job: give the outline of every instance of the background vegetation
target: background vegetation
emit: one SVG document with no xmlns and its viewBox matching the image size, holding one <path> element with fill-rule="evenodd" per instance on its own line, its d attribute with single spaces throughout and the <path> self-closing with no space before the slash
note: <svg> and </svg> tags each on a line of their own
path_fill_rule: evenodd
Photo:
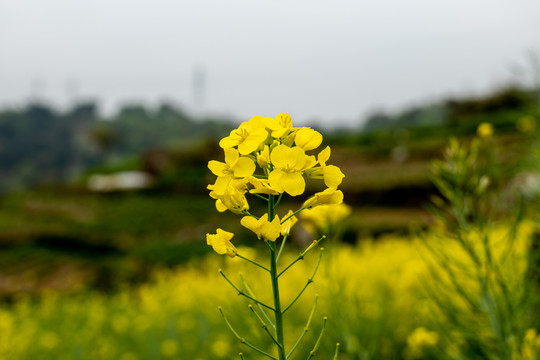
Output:
<svg viewBox="0 0 540 360">
<path fill-rule="evenodd" d="M 212 178 L 206 167 L 207 160 L 221 158 L 218 139 L 234 126 L 223 119 L 194 119 L 167 103 L 156 109 L 128 105 L 112 118 L 102 119 L 94 104 L 81 104 L 64 113 L 42 104 L 31 104 L 24 108 L 0 111 L 0 333 L 0 359 L 230 359 L 243 350 L 247 359 L 257 358 L 235 341 L 222 321 L 216 306 L 221 305 L 242 333 L 259 334 L 255 319 L 235 319 L 234 314 L 247 314 L 244 305 L 218 275 L 217 268 L 253 273 L 241 263 L 207 255 L 204 235 L 226 225 L 241 245 L 256 255 L 257 246 L 228 214 L 217 213 L 205 187 Z M 536 127 L 539 114 L 537 92 L 511 87 L 475 99 L 450 99 L 393 114 L 374 113 L 362 128 L 326 131 L 325 142 L 332 146 L 332 161 L 347 175 L 341 187 L 353 212 L 336 228 L 337 234 L 327 247 L 329 255 L 311 291 L 320 293 L 321 311 L 329 317 L 329 328 L 319 355 L 330 354 L 336 341 L 342 342 L 342 359 L 460 358 L 535 359 L 540 345 L 535 297 L 538 283 L 537 238 L 537 196 L 539 192 Z M 151 176 L 151 185 L 138 190 L 91 191 L 88 186 L 92 174 L 115 174 L 122 171 L 141 171 Z M 298 226 L 287 256 L 291 256 L 312 237 L 309 229 Z M 309 260 L 285 280 L 291 289 L 304 282 L 310 268 Z M 287 331 L 299 333 L 310 306 L 300 306 Z M 476 134 L 479 123 L 491 123 L 495 133 L 480 140 Z M 451 135 L 459 139 L 445 153 Z M 314 319 L 313 328 L 321 327 L 321 319 Z M 263 285 L 255 283 L 256 290 L 266 293 Z M 310 193 L 319 189 L 308 183 Z"/>
</svg>

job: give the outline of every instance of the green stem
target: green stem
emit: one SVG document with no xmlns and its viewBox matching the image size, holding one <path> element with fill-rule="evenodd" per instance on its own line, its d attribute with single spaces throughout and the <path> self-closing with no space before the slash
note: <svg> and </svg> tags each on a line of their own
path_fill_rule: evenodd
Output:
<svg viewBox="0 0 540 360">
<path fill-rule="evenodd" d="M 335 354 L 334 355 L 333 360 L 337 360 L 338 358 L 340 343 L 337 343 L 336 346 Z"/>
<path fill-rule="evenodd" d="M 267 308 L 272 311 L 276 311 L 275 309 L 256 299 L 246 293 L 245 291 L 238 288 L 223 272 L 222 269 L 219 269 L 220 274 L 224 277 L 227 282 L 238 292 L 238 295 L 241 295 L 249 299 L 262 306 Z"/>
<path fill-rule="evenodd" d="M 282 275 L 284 273 L 297 262 L 304 259 L 304 256 L 308 253 L 318 244 L 327 237 L 323 235 L 320 239 L 316 240 L 315 240 L 301 253 L 300 253 L 298 257 L 283 270 L 279 273 L 278 277 Z"/>
<path fill-rule="evenodd" d="M 269 269 L 261 264 L 260 264 L 257 262 L 243 256 L 237 252 L 236 255 L 237 256 L 242 259 L 247 261 L 269 272 L 270 272 L 270 269 Z"/>
<path fill-rule="evenodd" d="M 256 216 L 252 214 L 247 210 L 243 210 L 242 213 L 242 214 L 253 217 L 254 218 L 257 220 L 259 220 L 259 217 Z"/>
<path fill-rule="evenodd" d="M 267 353 L 248 342 L 242 337 L 237 333 L 228 320 L 225 316 L 221 307 L 221 306 L 218 308 L 224 320 L 231 331 L 239 341 L 247 346 L 261 354 L 270 358 L 274 360 L 278 360 L 273 356 Z"/>
<path fill-rule="evenodd" d="M 284 193 L 281 193 L 278 198 L 274 205 L 273 206 L 274 209 L 278 206 L 282 198 L 283 194 Z"/>
<path fill-rule="evenodd" d="M 285 244 L 288 237 L 287 233 L 286 235 L 284 235 L 282 242 L 280 246 L 280 248 L 276 258 L 276 262 L 279 262 L 279 259 L 283 250 Z"/>
<path fill-rule="evenodd" d="M 281 311 L 281 305 L 279 291 L 279 287 L 277 271 L 276 250 L 275 242 L 271 242 L 269 245 L 270 249 L 270 271 L 274 303 L 274 308 L 276 331 L 277 348 L 279 356 L 279 360 L 287 360 L 284 346 L 283 323 L 283 315 Z M 269 195 L 268 204 L 268 215 L 270 223 L 274 218 L 275 214 L 274 210 L 275 206 L 274 199 L 274 195 Z"/>
<path fill-rule="evenodd" d="M 265 201 L 266 202 L 269 200 L 265 197 L 256 193 L 253 193 L 251 192 L 249 193 L 260 199 Z"/>
<path fill-rule="evenodd" d="M 301 208 L 294 212 L 290 215 L 281 221 L 281 224 L 285 223 L 286 221 L 297 214 L 305 209 L 305 208 L 301 207 L 303 208 Z"/>
<path fill-rule="evenodd" d="M 274 336 L 270 331 L 268 328 L 268 326 L 261 317 L 255 310 L 251 304 L 247 306 L 249 307 L 249 308 L 256 317 L 257 317 L 261 324 L 261 326 L 266 332 L 273 341 L 278 347 L 281 347 L 281 344 L 279 344 Z"/>
<path fill-rule="evenodd" d="M 247 294 L 256 299 L 257 298 L 249 286 L 244 277 L 242 273 L 239 273 L 243 285 L 246 290 Z M 268 322 L 273 328 L 275 331 L 275 326 L 270 318 L 266 312 L 263 308 L 259 303 L 255 303 Z"/>
<path fill-rule="evenodd" d="M 273 241 L 270 253 L 271 255 L 271 275 L 272 287 L 274 300 L 275 318 L 277 344 L 282 344 L 278 348 L 279 360 L 287 360 L 284 345 L 283 322 L 283 315 L 281 309 L 277 271 L 277 269 L 275 243 Z"/>
<path fill-rule="evenodd" d="M 308 331 L 309 331 L 311 322 L 317 306 L 318 298 L 318 294 L 316 294 L 315 297 L 315 301 L 308 319 L 303 331 L 299 337 L 296 342 L 287 355 L 287 359 L 291 357 L 291 356 L 302 340 Z"/>
<path fill-rule="evenodd" d="M 299 293 L 291 303 L 283 310 L 283 314 L 290 308 L 295 304 L 295 303 L 301 296 L 307 288 L 314 280 L 313 280 L 318 270 L 321 261 L 324 248 L 321 248 L 321 251 L 315 268 L 311 276 L 307 281 L 305 285 Z"/>
<path fill-rule="evenodd" d="M 315 356 L 323 336 L 325 330 L 327 319 L 327 317 L 324 317 L 323 320 L 323 326 L 321 330 L 320 334 L 313 348 L 310 352 L 309 356 L 308 356 L 307 360 L 309 360 Z"/>
</svg>

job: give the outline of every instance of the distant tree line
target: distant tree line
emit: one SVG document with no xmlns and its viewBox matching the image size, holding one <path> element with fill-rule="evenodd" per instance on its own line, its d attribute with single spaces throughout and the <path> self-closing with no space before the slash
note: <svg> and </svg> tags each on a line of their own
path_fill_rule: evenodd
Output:
<svg viewBox="0 0 540 360">
<path fill-rule="evenodd" d="M 32 103 L 20 109 L 0 110 L 0 192 L 35 185 L 53 183 L 71 178 L 81 173 L 84 169 L 116 159 L 136 156 L 159 147 L 188 145 L 206 137 L 221 137 L 232 127 L 231 122 L 224 119 L 193 119 L 180 109 L 170 104 L 162 104 L 156 109 L 150 109 L 141 105 L 126 105 L 114 116 L 107 118 L 100 117 L 96 103 L 82 103 L 65 112 L 61 112 L 46 104 Z"/>
<path fill-rule="evenodd" d="M 475 126 L 487 117 L 497 116 L 506 111 L 518 111 L 537 112 L 538 96 L 540 96 L 537 92 L 514 86 L 508 86 L 488 94 L 472 98 L 452 98 L 428 104 L 410 107 L 398 113 L 390 113 L 383 111 L 375 111 L 365 120 L 364 131 L 372 131 L 397 127 L 405 128 L 442 125 L 459 126 Z"/>
<path fill-rule="evenodd" d="M 234 127 L 229 119 L 195 119 L 173 104 L 164 103 L 154 109 L 139 104 L 125 105 L 114 116 L 106 117 L 100 116 L 96 103 L 79 103 L 67 111 L 59 111 L 46 104 L 33 103 L 19 109 L 0 110 L 0 192 L 29 186 L 61 182 L 78 176 L 87 169 L 118 163 L 130 158 L 139 160 L 144 170 L 162 175 L 166 173 L 171 183 L 178 182 L 178 176 L 200 178 L 199 168 L 207 162 L 199 156 L 220 150 L 207 147 L 210 142 L 204 142 L 204 138 L 220 138 Z M 473 98 L 453 99 L 411 107 L 397 113 L 376 112 L 367 118 L 363 126 L 355 133 L 372 138 L 376 143 L 377 137 L 369 135 L 373 132 L 415 128 L 419 130 L 444 126 L 459 127 L 473 132 L 478 123 L 485 121 L 513 126 L 513 122 L 522 114 L 538 113 L 538 93 L 516 87 L 507 87 L 486 95 Z M 333 134 L 337 140 L 340 134 L 354 135 L 351 129 L 336 129 Z M 191 150 L 188 157 L 185 150 Z"/>
</svg>

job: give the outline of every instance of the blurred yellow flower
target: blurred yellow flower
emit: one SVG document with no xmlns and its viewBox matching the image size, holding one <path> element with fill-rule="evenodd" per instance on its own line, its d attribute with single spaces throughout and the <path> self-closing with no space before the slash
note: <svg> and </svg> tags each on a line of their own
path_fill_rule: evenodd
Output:
<svg viewBox="0 0 540 360">
<path fill-rule="evenodd" d="M 533 132 L 536 128 L 536 119 L 532 116 L 523 116 L 517 120 L 516 127 L 520 132 L 527 133 Z"/>
<path fill-rule="evenodd" d="M 48 350 L 51 350 L 57 347 L 60 342 L 60 339 L 56 333 L 48 331 L 43 333 L 40 338 L 40 345 L 44 348 Z"/>
<path fill-rule="evenodd" d="M 226 339 L 222 338 L 218 338 L 213 342 L 211 347 L 212 349 L 212 353 L 217 356 L 220 357 L 226 357 L 230 350 L 230 345 L 228 341 Z"/>
<path fill-rule="evenodd" d="M 477 133 L 480 138 L 482 138 L 486 139 L 491 137 L 494 133 L 494 128 L 492 124 L 490 123 L 484 122 L 477 126 Z"/>
<path fill-rule="evenodd" d="M 219 228 L 218 228 L 215 234 L 207 234 L 206 236 L 207 240 L 207 244 L 211 246 L 216 252 L 221 255 L 225 254 L 231 257 L 236 257 L 237 250 L 234 246 L 230 241 L 234 235 L 233 233 L 225 231 Z"/>
<path fill-rule="evenodd" d="M 166 357 L 171 357 L 177 354 L 179 349 L 178 342 L 172 339 L 165 339 L 161 344 L 160 349 L 161 355 L 165 356 Z"/>
<path fill-rule="evenodd" d="M 302 219 L 307 230 L 314 234 L 317 229 L 324 230 L 331 226 L 335 225 L 351 214 L 351 207 L 343 203 L 342 202 L 341 204 L 331 205 L 323 205 L 304 210 L 301 214 Z"/>
<path fill-rule="evenodd" d="M 408 336 L 407 341 L 407 345 L 406 352 L 409 358 L 417 359 L 422 357 L 426 348 L 432 347 L 436 346 L 439 341 L 439 337 L 437 333 L 430 331 L 423 327 L 418 327 Z"/>
</svg>

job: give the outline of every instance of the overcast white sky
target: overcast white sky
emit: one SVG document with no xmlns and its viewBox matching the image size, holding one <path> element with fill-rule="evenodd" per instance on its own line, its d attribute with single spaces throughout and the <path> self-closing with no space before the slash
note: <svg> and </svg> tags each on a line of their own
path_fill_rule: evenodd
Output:
<svg viewBox="0 0 540 360">
<path fill-rule="evenodd" d="M 378 108 L 393 109 L 450 94 L 482 92 L 511 78 L 514 64 L 526 65 L 528 51 L 540 52 L 540 0 L 459 0 L 447 1 L 425 0 L 400 1 L 290 0 L 196 0 L 192 1 L 138 0 L 1 0 L 0 5 L 0 106 L 25 104 L 31 97 L 40 97 L 63 107 L 75 98 L 94 98 L 99 100 L 102 110 L 111 112 L 121 103 L 141 100 L 150 105 L 155 104 L 161 99 L 172 99 L 191 111 L 201 107 L 207 112 L 229 114 L 243 120 L 256 114 L 271 116 L 284 111 L 290 113 L 298 124 L 315 121 L 356 123 L 368 112 Z M 204 74 L 202 103 L 197 104 L 193 83 L 196 72 Z M 532 81 L 532 76 L 522 75 L 523 81 Z"/>
</svg>

